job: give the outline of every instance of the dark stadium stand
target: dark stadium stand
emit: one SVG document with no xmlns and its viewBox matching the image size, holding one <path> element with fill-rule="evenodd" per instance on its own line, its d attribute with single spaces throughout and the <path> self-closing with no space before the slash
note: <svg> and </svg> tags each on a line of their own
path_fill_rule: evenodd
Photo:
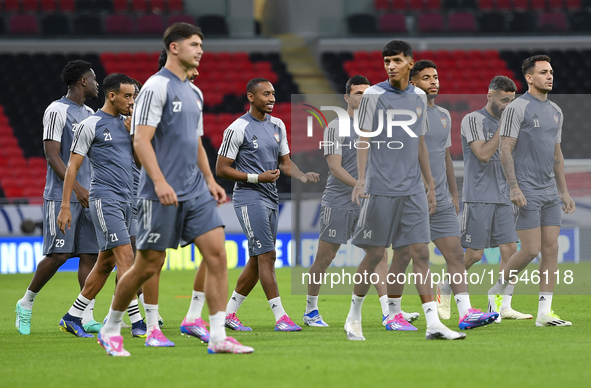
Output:
<svg viewBox="0 0 591 388">
<path fill-rule="evenodd" d="M 591 30 L 588 11 L 591 6 L 591 1 L 586 0 L 445 0 L 374 0 L 374 13 L 354 14 L 348 16 L 348 33 L 355 35 L 374 35 L 388 33 L 450 34 L 463 35 L 477 32 L 493 34 L 514 32 L 523 33 L 544 33 L 551 34 L 564 33 L 569 31 L 582 32 Z"/>
</svg>

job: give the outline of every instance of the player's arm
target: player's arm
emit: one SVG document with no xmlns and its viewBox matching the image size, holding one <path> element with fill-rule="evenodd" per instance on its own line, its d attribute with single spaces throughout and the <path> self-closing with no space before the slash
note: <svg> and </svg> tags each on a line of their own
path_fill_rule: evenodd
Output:
<svg viewBox="0 0 591 388">
<path fill-rule="evenodd" d="M 216 164 L 216 176 L 233 181 L 241 182 L 260 183 L 271 183 L 276 181 L 279 177 L 280 173 L 279 169 L 273 170 L 268 170 L 261 174 L 249 174 L 239 171 L 232 167 L 234 160 L 220 154 L 219 153 Z"/>
<path fill-rule="evenodd" d="M 428 150 L 426 144 L 424 140 L 424 135 L 421 134 L 419 142 L 418 158 L 421 172 L 424 178 L 425 184 L 428 188 L 427 196 L 429 207 L 429 214 L 433 214 L 436 208 L 435 185 L 431 173 L 428 154 Z"/>
<path fill-rule="evenodd" d="M 71 153 L 67 168 L 65 173 L 63 190 L 61 207 L 57 219 L 58 228 L 64 233 L 66 228 L 70 229 L 71 219 L 70 203 L 71 197 L 71 193 L 76 183 L 77 174 L 83 162 L 85 156 L 72 152 Z"/>
<path fill-rule="evenodd" d="M 351 187 L 355 187 L 357 180 L 348 173 L 342 166 L 342 155 L 334 154 L 330 154 L 326 156 L 326 157 L 329 168 L 332 175 L 340 181 L 345 184 Z"/>
<path fill-rule="evenodd" d="M 483 140 L 475 140 L 469 143 L 470 147 L 480 162 L 484 163 L 488 163 L 490 159 L 495 153 L 499 149 L 500 134 L 499 136 L 500 131 L 498 128 L 497 130 L 491 139 L 487 141 Z"/>
<path fill-rule="evenodd" d="M 557 185 L 560 197 L 563 203 L 563 211 L 567 214 L 573 213 L 575 210 L 575 203 L 568 191 L 564 171 L 564 159 L 563 154 L 561 150 L 560 143 L 555 143 L 554 162 L 554 171 Z"/>
<path fill-rule="evenodd" d="M 356 150 L 356 155 L 358 174 L 358 179 L 356 184 L 352 192 L 352 202 L 356 202 L 359 206 L 360 202 L 360 198 L 367 198 L 367 195 L 365 193 L 365 180 L 366 170 L 369 152 L 369 148 L 361 147 Z M 360 136 L 358 143 L 361 144 L 369 144 L 369 138 L 367 137 Z"/>
<path fill-rule="evenodd" d="M 204 178 L 208 188 L 211 193 L 218 203 L 220 205 L 226 202 L 226 194 L 224 189 L 216 182 L 210 167 L 206 152 L 203 146 L 202 141 L 200 136 L 198 139 L 198 159 L 197 164 Z"/>
<path fill-rule="evenodd" d="M 516 138 L 505 136 L 500 136 L 500 148 L 499 150 L 502 168 L 510 190 L 510 199 L 512 203 L 519 207 L 526 206 L 527 202 L 518 184 L 515 173 L 514 160 L 512 154 L 514 148 L 518 138 Z"/>
<path fill-rule="evenodd" d="M 163 205 L 171 205 L 178 206 L 178 201 L 177 196 L 173 188 L 167 182 L 159 166 L 154 149 L 151 142 L 157 127 L 146 125 L 136 125 L 134 132 L 134 149 L 138 157 L 141 164 L 152 181 L 153 181 L 156 194 Z"/>
<path fill-rule="evenodd" d="M 446 173 L 449 191 L 452 197 L 452 201 L 454 204 L 457 213 L 459 213 L 459 202 L 457 186 L 453 165 L 453 163 L 450 152 L 449 147 L 446 150 Z"/>
<path fill-rule="evenodd" d="M 311 184 L 319 182 L 319 174 L 314 172 L 310 172 L 304 173 L 298 168 L 296 164 L 291 161 L 289 154 L 285 154 L 278 157 L 278 166 L 281 171 L 282 172 L 289 177 L 299 180 L 303 183 L 307 184 Z"/>
<path fill-rule="evenodd" d="M 58 177 L 63 180 L 65 180 L 66 166 L 60 156 L 61 143 L 53 140 L 44 140 L 44 150 L 47 162 Z M 88 201 L 89 191 L 83 187 L 76 181 L 73 184 L 73 189 L 79 202 L 83 207 L 88 208 Z"/>
<path fill-rule="evenodd" d="M 124 125 L 127 131 L 131 133 L 131 127 L 132 119 L 133 109 L 131 106 L 129 109 L 130 113 L 124 121 Z M 132 150 L 134 161 L 135 163 L 137 168 L 140 169 L 141 167 L 141 163 L 135 151 L 135 149 Z M 132 138 L 133 140 L 133 136 L 132 134 Z"/>
</svg>

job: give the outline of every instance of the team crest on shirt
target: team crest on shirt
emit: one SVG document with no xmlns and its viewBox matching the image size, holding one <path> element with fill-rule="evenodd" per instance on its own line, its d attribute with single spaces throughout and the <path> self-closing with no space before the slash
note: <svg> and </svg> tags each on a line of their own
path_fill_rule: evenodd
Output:
<svg viewBox="0 0 591 388">
<path fill-rule="evenodd" d="M 553 117 L 557 125 L 559 123 L 559 119 L 558 115 L 554 115 Z"/>
<path fill-rule="evenodd" d="M 422 108 L 418 107 L 416 108 L 417 116 L 420 117 L 422 113 Z"/>
<path fill-rule="evenodd" d="M 444 128 L 447 128 L 447 119 L 443 117 L 442 119 L 441 117 L 441 122 Z"/>
<path fill-rule="evenodd" d="M 275 140 L 279 143 L 280 142 L 280 138 L 278 133 L 274 133 Z"/>
</svg>

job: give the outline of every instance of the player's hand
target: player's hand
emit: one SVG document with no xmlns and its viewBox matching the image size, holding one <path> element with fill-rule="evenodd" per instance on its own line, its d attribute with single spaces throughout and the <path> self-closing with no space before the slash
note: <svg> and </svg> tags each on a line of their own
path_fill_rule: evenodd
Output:
<svg viewBox="0 0 591 388">
<path fill-rule="evenodd" d="M 527 202 L 525 197 L 522 192 L 518 187 L 511 189 L 510 194 L 510 199 L 513 204 L 519 207 L 527 206 Z"/>
<path fill-rule="evenodd" d="M 161 183 L 155 184 L 155 191 L 161 203 L 166 206 L 175 205 L 173 206 L 178 206 L 178 201 L 177 196 L 174 190 L 166 181 L 162 181 Z"/>
<path fill-rule="evenodd" d="M 131 106 L 129 109 L 129 115 L 124 122 L 124 125 L 127 131 L 130 132 L 131 127 L 131 123 L 133 111 L 133 109 Z"/>
<path fill-rule="evenodd" d="M 352 202 L 354 202 L 358 205 L 360 205 L 360 198 L 368 198 L 367 194 L 365 194 L 365 182 L 363 181 L 358 181 L 352 192 Z"/>
<path fill-rule="evenodd" d="M 319 180 L 319 174 L 314 172 L 308 172 L 300 177 L 300 181 L 305 184 L 313 184 L 318 182 Z"/>
<path fill-rule="evenodd" d="M 225 190 L 212 178 L 210 182 L 209 181 L 207 185 L 210 192 L 214 198 L 217 202 L 217 206 L 219 206 L 226 202 L 227 198 Z"/>
<path fill-rule="evenodd" d="M 575 203 L 573 199 L 571 197 L 569 193 L 565 193 L 567 194 L 561 195 L 561 199 L 563 203 L 562 209 L 566 214 L 570 214 L 574 212 L 575 210 Z"/>
<path fill-rule="evenodd" d="M 89 191 L 81 186 L 77 185 L 80 187 L 74 188 L 74 191 L 75 195 L 79 202 L 82 207 L 87 208 L 89 207 Z"/>
<path fill-rule="evenodd" d="M 428 207 L 429 211 L 429 215 L 431 215 L 435 212 L 436 208 L 436 198 L 435 191 L 433 190 L 429 190 L 427 193 Z"/>
<path fill-rule="evenodd" d="M 258 175 L 258 182 L 261 183 L 272 183 L 276 181 L 279 177 L 280 176 L 280 172 L 279 168 L 274 170 L 268 170 L 263 173 Z"/>
<path fill-rule="evenodd" d="M 453 196 L 455 197 L 452 197 L 452 201 L 454 205 L 456 213 L 457 214 L 459 214 L 460 208 L 459 204 L 459 200 L 457 196 Z"/>
<path fill-rule="evenodd" d="M 71 212 L 69 206 L 67 207 L 62 207 L 58 215 L 57 219 L 57 223 L 58 227 L 64 234 L 66 233 L 65 228 L 70 229 L 71 223 Z"/>
</svg>

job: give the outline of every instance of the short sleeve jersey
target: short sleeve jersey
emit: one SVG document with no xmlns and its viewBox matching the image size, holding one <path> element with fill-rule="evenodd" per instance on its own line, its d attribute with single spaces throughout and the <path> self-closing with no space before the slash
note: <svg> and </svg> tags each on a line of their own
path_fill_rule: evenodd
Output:
<svg viewBox="0 0 591 388">
<path fill-rule="evenodd" d="M 387 80 L 369 88 L 364 92 L 359 110 L 359 129 L 375 132 L 382 128 L 381 132 L 376 136 L 369 139 L 370 143 L 366 174 L 366 193 L 387 196 L 406 196 L 424 192 L 424 188 L 418 158 L 418 153 L 420 136 L 425 135 L 429 131 L 426 94 L 420 89 L 410 84 L 404 91 L 394 88 Z M 395 114 L 394 121 L 403 122 L 413 122 L 413 112 L 417 120 L 407 126 L 416 137 L 412 137 L 401 125 L 393 125 L 389 129 L 387 123 L 387 110 L 403 110 L 408 112 Z"/>
<path fill-rule="evenodd" d="M 125 127 L 124 122 L 125 118 L 121 116 L 116 117 L 100 110 L 92 116 L 83 121 L 78 127 L 73 140 L 71 151 L 77 154 L 85 156 L 87 155 L 92 165 L 92 173 L 90 187 L 90 199 L 111 199 L 131 203 L 133 199 L 133 148 L 132 139 Z"/>
<path fill-rule="evenodd" d="M 554 156 L 555 144 L 560 143 L 561 139 L 563 122 L 563 113 L 557 105 L 548 99 L 542 102 L 530 94 L 526 93 L 508 105 L 501 117 L 500 136 L 517 138 L 513 154 L 517 182 L 524 195 L 545 192 L 549 195 L 555 195 L 557 190 L 554 172 Z"/>
<path fill-rule="evenodd" d="M 60 157 L 66 166 L 69 163 L 70 151 L 75 130 L 78 124 L 90 116 L 94 113 L 92 109 L 85 105 L 81 106 L 65 97 L 55 101 L 48 106 L 44 114 L 43 121 L 43 140 L 51 140 L 60 142 Z M 63 185 L 63 181 L 57 175 L 49 165 L 47 168 L 46 183 L 43 196 L 45 200 L 58 201 L 62 201 Z M 91 165 L 87 158 L 85 158 L 80 168 L 77 176 L 77 180 L 80 185 L 88 190 L 91 177 Z M 71 202 L 78 202 L 76 196 L 72 192 Z"/>
<path fill-rule="evenodd" d="M 499 127 L 499 120 L 489 113 L 485 108 L 467 114 L 463 119 L 461 125 L 461 132 L 464 166 L 463 202 L 469 202 L 492 203 L 500 204 L 509 202 L 509 192 L 505 176 L 503 172 L 498 149 L 493 154 L 488 163 L 481 162 L 473 151 L 470 145 L 473 141 L 482 140 L 486 142 L 490 141 Z"/>
<path fill-rule="evenodd" d="M 325 157 L 329 155 L 341 155 L 341 165 L 353 178 L 358 179 L 357 163 L 355 143 L 359 138 L 353 128 L 353 118 L 350 119 L 350 136 L 339 136 L 339 121 L 338 118 L 330 122 L 324 131 L 324 153 Z M 345 184 L 338 179 L 329 171 L 326 186 L 322 198 L 321 203 L 332 208 L 353 209 L 360 207 L 351 201 L 351 196 L 353 188 Z"/>
<path fill-rule="evenodd" d="M 168 184 L 174 189 L 179 201 L 185 201 L 200 196 L 208 190 L 197 164 L 199 125 L 201 120 L 202 112 L 196 98 L 196 93 L 188 79 L 182 81 L 166 68 L 162 68 L 159 72 L 148 79 L 139 94 L 133 114 L 131 132 L 133 136 L 138 125 L 144 125 L 151 126 L 156 128 L 152 142 L 159 166 Z M 142 167 L 138 190 L 138 198 L 157 200 L 153 182 Z"/>
<path fill-rule="evenodd" d="M 451 117 L 448 110 L 436 105 L 427 108 L 429 127 L 429 132 L 425 134 L 424 139 L 428 149 L 431 174 L 436 183 L 436 198 L 438 206 L 452 202 L 447 179 L 446 158 L 447 149 L 451 146 Z"/>
<path fill-rule="evenodd" d="M 248 112 L 231 124 L 224 132 L 223 141 L 218 153 L 220 155 L 235 160 L 235 166 L 236 170 L 250 174 L 260 174 L 268 170 L 274 170 L 278 168 L 278 158 L 290 153 L 287 140 L 286 128 L 282 120 L 267 114 L 263 121 L 256 119 Z M 271 183 L 261 183 L 235 182 L 233 194 L 234 207 L 262 203 L 273 209 L 278 209 L 279 200 L 275 181 Z"/>
</svg>

